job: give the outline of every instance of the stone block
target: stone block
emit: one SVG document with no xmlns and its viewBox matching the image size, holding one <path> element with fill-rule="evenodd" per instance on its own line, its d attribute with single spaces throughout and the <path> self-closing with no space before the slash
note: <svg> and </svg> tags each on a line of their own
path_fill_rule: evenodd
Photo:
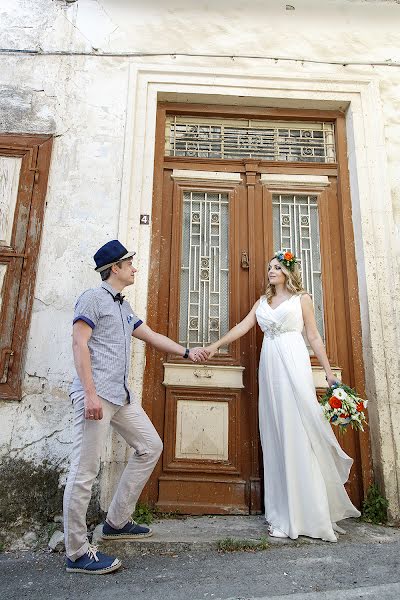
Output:
<svg viewBox="0 0 400 600">
<path fill-rule="evenodd" d="M 56 530 L 51 537 L 48 543 L 48 547 L 54 552 L 61 552 L 65 551 L 64 533 L 62 531 Z"/>
</svg>

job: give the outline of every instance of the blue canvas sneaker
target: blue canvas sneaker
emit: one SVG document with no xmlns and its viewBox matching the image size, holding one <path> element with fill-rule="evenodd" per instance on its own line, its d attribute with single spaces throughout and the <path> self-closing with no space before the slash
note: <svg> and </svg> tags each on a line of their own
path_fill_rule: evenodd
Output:
<svg viewBox="0 0 400 600">
<path fill-rule="evenodd" d="M 67 558 L 67 563 L 66 572 L 73 572 L 93 574 L 106 574 L 115 571 L 121 567 L 120 559 L 98 552 L 97 547 L 89 544 L 87 552 L 75 561 L 73 561 Z"/>
<path fill-rule="evenodd" d="M 129 521 L 123 528 L 119 529 L 115 529 L 106 522 L 104 523 L 102 533 L 102 539 L 129 540 L 148 537 L 152 536 L 153 534 L 152 530 L 149 527 L 140 525 L 133 521 Z"/>
</svg>

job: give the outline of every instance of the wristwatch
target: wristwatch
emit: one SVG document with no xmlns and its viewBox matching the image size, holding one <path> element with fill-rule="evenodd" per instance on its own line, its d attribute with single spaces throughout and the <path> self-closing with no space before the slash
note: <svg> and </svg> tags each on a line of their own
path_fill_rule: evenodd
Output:
<svg viewBox="0 0 400 600">
<path fill-rule="evenodd" d="M 188 347 L 187 349 L 186 347 L 185 352 L 183 356 L 183 358 L 187 359 L 189 356 L 190 349 Z"/>
</svg>

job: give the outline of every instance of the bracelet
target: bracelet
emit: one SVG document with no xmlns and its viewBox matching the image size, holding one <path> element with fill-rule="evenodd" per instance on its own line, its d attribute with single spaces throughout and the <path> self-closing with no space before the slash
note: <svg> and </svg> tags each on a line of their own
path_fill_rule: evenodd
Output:
<svg viewBox="0 0 400 600">
<path fill-rule="evenodd" d="M 189 356 L 190 349 L 188 347 L 187 349 L 186 347 L 185 352 L 183 356 L 183 358 L 187 359 Z"/>
</svg>

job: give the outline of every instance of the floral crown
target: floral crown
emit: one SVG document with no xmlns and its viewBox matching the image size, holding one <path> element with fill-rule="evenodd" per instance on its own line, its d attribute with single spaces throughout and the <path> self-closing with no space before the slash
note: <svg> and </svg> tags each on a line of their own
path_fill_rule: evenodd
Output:
<svg viewBox="0 0 400 600">
<path fill-rule="evenodd" d="M 298 263 L 297 259 L 295 255 L 289 251 L 286 251 L 280 250 L 275 253 L 275 258 L 291 271 L 294 269 L 294 265 Z"/>
</svg>

